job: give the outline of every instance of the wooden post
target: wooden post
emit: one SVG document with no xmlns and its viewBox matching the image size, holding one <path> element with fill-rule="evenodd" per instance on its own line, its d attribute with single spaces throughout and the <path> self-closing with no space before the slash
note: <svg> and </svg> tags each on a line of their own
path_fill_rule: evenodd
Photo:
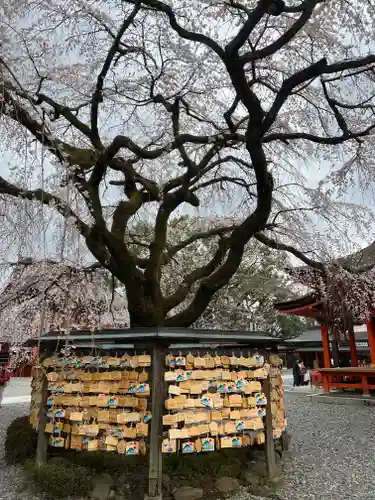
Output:
<svg viewBox="0 0 375 500">
<path fill-rule="evenodd" d="M 164 371 L 166 351 L 164 346 L 159 347 L 155 345 L 153 348 L 152 361 L 152 414 L 150 438 L 149 476 L 148 499 L 162 499 L 162 456 L 161 449 L 163 433 L 162 419 L 164 400 Z"/>
<path fill-rule="evenodd" d="M 354 367 L 358 367 L 358 362 L 357 349 L 353 327 L 352 325 L 349 334 L 350 350 L 351 362 L 351 366 Z"/>
<path fill-rule="evenodd" d="M 276 464 L 276 457 L 273 434 L 273 420 L 272 416 L 271 395 L 271 388 L 270 379 L 271 378 L 267 377 L 264 382 L 264 392 L 267 399 L 266 413 L 265 422 L 265 452 L 267 475 L 270 480 L 278 475 Z"/>
<path fill-rule="evenodd" d="M 39 411 L 39 416 L 37 445 L 36 456 L 36 462 L 38 466 L 45 464 L 47 460 L 47 451 L 48 445 L 47 436 L 45 432 L 46 418 L 47 409 L 48 389 L 48 381 L 46 376 L 44 372 L 43 373 L 41 399 Z"/>
<path fill-rule="evenodd" d="M 368 341 L 370 353 L 370 363 L 374 365 L 375 365 L 375 327 L 373 318 L 369 318 L 366 322 L 368 335 Z"/>
<path fill-rule="evenodd" d="M 289 451 L 289 436 L 285 430 L 282 434 L 281 438 L 282 446 L 282 450 L 285 451 Z"/>
<path fill-rule="evenodd" d="M 323 362 L 324 368 L 330 368 L 331 366 L 331 358 L 329 345 L 328 326 L 329 325 L 323 324 L 321 326 L 322 343 L 323 351 Z"/>
<path fill-rule="evenodd" d="M 367 375 L 362 375 L 361 380 L 362 382 L 363 396 L 368 397 L 370 397 L 370 391 L 368 386 L 368 382 Z"/>
<path fill-rule="evenodd" d="M 319 356 L 318 352 L 315 352 L 315 369 L 318 369 L 319 367 Z"/>
<path fill-rule="evenodd" d="M 329 345 L 328 326 L 329 325 L 323 324 L 321 326 L 322 343 L 323 349 L 323 367 L 326 368 L 330 368 L 331 366 L 331 361 Z M 323 374 L 322 376 L 323 380 L 323 386 L 324 392 L 329 392 L 329 383 L 328 376 Z"/>
</svg>

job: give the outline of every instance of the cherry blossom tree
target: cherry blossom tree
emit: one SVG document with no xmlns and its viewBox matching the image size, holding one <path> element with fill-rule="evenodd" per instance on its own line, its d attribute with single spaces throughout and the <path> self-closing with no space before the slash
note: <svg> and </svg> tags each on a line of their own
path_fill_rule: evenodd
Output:
<svg viewBox="0 0 375 500">
<path fill-rule="evenodd" d="M 129 326 L 129 320 L 126 304 L 126 300 L 107 272 L 96 265 L 80 268 L 54 261 L 37 262 L 31 259 L 25 259 L 12 265 L 12 272 L 0 295 L 0 336 L 2 340 L 6 340 L 13 346 L 21 346 L 28 338 L 42 336 L 45 331 L 70 331 L 76 329 L 92 330 L 97 328 Z"/>
<path fill-rule="evenodd" d="M 234 0 L 197 1 L 177 0 L 66 0 L 10 0 L 0 9 L 1 49 L 1 145 L 10 154 L 8 175 L 0 177 L 0 202 L 6 219 L 10 202 L 21 216 L 38 209 L 44 223 L 52 218 L 56 227 L 64 220 L 61 234 L 64 241 L 66 228 L 82 240 L 97 264 L 125 286 L 131 325 L 190 326 L 199 320 L 219 291 L 228 284 L 242 265 L 247 245 L 257 241 L 269 247 L 292 252 L 310 264 L 311 238 L 318 221 L 323 220 L 332 235 L 347 233 L 346 217 L 365 222 L 367 211 L 336 199 L 330 185 L 323 183 L 312 189 L 310 181 L 320 164 L 331 164 L 327 179 L 334 183 L 350 170 L 365 168 L 371 171 L 374 118 L 374 72 L 375 54 L 370 51 L 375 15 L 373 4 L 365 0 L 251 0 L 242 3 Z M 204 263 L 182 277 L 176 289 L 166 294 L 161 287 L 165 269 L 191 243 L 212 240 L 215 244 Z M 217 216 L 221 212 L 223 224 L 195 231 L 190 237 L 174 242 L 170 219 L 185 213 L 195 214 L 199 211 Z M 152 221 L 153 236 L 141 257 L 134 250 L 134 241 L 128 238 L 139 219 Z M 33 239 L 36 218 L 31 215 L 27 223 Z M 15 232 L 5 225 L 8 244 Z"/>
<path fill-rule="evenodd" d="M 353 330 L 354 324 L 363 324 L 373 314 L 375 302 L 375 287 L 374 283 L 375 273 L 375 242 L 367 247 L 353 254 L 326 262 L 320 262 L 309 259 L 309 266 L 291 268 L 289 272 L 292 278 L 304 285 L 316 295 L 322 303 L 322 314 L 324 321 L 330 325 L 330 334 L 339 341 L 348 340 L 348 336 Z"/>
</svg>

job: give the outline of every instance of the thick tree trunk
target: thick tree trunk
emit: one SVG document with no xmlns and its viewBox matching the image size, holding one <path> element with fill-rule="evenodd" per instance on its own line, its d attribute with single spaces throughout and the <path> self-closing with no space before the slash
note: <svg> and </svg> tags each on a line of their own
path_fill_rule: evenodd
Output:
<svg viewBox="0 0 375 500">
<path fill-rule="evenodd" d="M 338 341 L 336 335 L 333 335 L 331 340 L 332 344 L 332 356 L 334 363 L 334 367 L 338 367 L 339 365 L 339 348 Z"/>
<path fill-rule="evenodd" d="M 164 326 L 164 322 L 165 321 L 161 322 L 156 319 L 158 318 L 153 315 L 148 316 L 140 315 L 136 313 L 132 313 L 131 315 L 129 312 L 130 320 L 130 326 L 133 327 L 149 327 L 147 328 L 156 327 L 160 327 Z"/>
<path fill-rule="evenodd" d="M 130 294 L 127 294 L 128 300 L 128 310 L 130 319 L 130 323 L 131 327 L 160 327 L 164 326 L 164 313 L 161 307 L 151 301 L 149 298 L 147 299 L 143 296 L 134 297 L 130 297 Z"/>
</svg>

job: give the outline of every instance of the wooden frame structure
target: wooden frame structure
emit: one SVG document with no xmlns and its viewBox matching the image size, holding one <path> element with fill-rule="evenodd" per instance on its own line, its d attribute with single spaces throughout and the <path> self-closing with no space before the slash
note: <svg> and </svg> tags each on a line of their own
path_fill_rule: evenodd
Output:
<svg viewBox="0 0 375 500">
<path fill-rule="evenodd" d="M 167 352 L 176 349 L 180 351 L 192 349 L 206 351 L 210 348 L 217 351 L 232 352 L 244 349 L 256 349 L 263 353 L 277 349 L 278 338 L 268 336 L 261 332 L 209 330 L 176 328 L 131 328 L 105 330 L 93 332 L 85 331 L 72 331 L 68 335 L 57 332 L 49 332 L 40 339 L 40 357 L 48 356 L 54 353 L 57 345 L 61 347 L 65 344 L 73 344 L 78 351 L 88 352 L 94 349 L 113 354 L 132 349 L 152 353 L 152 411 L 151 430 L 149 438 L 150 445 L 149 464 L 149 482 L 147 499 L 162 499 L 162 462 L 161 445 L 163 437 L 163 429 L 162 420 L 165 385 L 164 384 L 165 358 Z M 265 427 L 265 447 L 267 470 L 270 479 L 278 475 L 276 464 L 272 422 L 271 399 L 271 390 L 270 383 L 266 379 L 265 388 L 265 394 L 267 398 L 267 407 Z M 44 464 L 47 459 L 47 438 L 44 430 L 46 422 L 46 412 L 41 410 L 39 419 L 37 453 L 36 459 L 38 464 Z M 47 379 L 45 378 L 43 388 L 41 408 L 45 408 L 47 397 Z M 38 339 L 32 339 L 25 343 L 27 347 L 38 345 Z"/>
<path fill-rule="evenodd" d="M 375 368 L 365 368 L 359 367 L 357 350 L 354 332 L 349 332 L 349 342 L 350 350 L 351 368 L 340 368 L 331 366 L 331 355 L 328 322 L 323 313 L 323 303 L 320 299 L 313 295 L 308 295 L 295 300 L 283 303 L 279 303 L 275 305 L 276 309 L 282 314 L 287 314 L 312 318 L 319 322 L 321 326 L 321 334 L 323 350 L 323 367 L 320 367 L 319 372 L 322 378 L 324 392 L 328 393 L 332 389 L 357 389 L 361 390 L 364 396 L 370 396 L 370 390 L 375 390 Z M 369 310 L 369 317 L 366 322 L 371 365 L 375 366 L 375 309 Z"/>
</svg>

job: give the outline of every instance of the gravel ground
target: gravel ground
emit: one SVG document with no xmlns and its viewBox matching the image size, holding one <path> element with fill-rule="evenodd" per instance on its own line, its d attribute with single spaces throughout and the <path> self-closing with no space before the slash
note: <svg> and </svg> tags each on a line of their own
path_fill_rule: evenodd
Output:
<svg viewBox="0 0 375 500">
<path fill-rule="evenodd" d="M 292 446 L 285 463 L 285 488 L 272 498 L 279 500 L 290 500 L 295 498 L 299 500 L 375 500 L 375 409 L 362 407 L 318 404 L 312 403 L 302 394 L 289 393 L 287 397 L 288 423 L 292 438 Z M 19 489 L 23 482 L 20 468 L 6 466 L 3 459 L 3 446 L 6 428 L 14 418 L 28 413 L 29 404 L 5 404 L 0 409 L 0 500 L 42 500 L 26 491 L 20 493 Z M 261 498 L 244 493 L 238 493 L 229 500 L 261 500 Z"/>
<path fill-rule="evenodd" d="M 285 463 L 285 488 L 272 498 L 279 500 L 289 500 L 293 499 L 304 500 L 375 500 L 375 408 L 321 404 L 311 402 L 303 395 L 287 394 L 288 425 L 292 436 L 292 446 Z M 240 492 L 230 500 L 262 500 L 257 497 Z"/>
<path fill-rule="evenodd" d="M 8 405 L 4 405 L 0 407 L 0 500 L 43 500 L 24 489 L 24 481 L 22 475 L 22 471 L 17 467 L 11 467 L 5 464 L 3 455 L 4 451 L 4 441 L 7 427 L 14 419 L 28 413 L 29 404 L 12 404 Z"/>
</svg>

